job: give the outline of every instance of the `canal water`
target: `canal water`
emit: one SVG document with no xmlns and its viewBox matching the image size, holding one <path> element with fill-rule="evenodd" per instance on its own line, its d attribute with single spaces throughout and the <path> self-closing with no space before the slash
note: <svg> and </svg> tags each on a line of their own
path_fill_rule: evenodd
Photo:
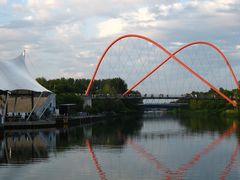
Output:
<svg viewBox="0 0 240 180">
<path fill-rule="evenodd" d="M 172 115 L 157 111 L 153 112 L 148 112 L 132 115 L 124 115 L 88 126 L 59 129 L 31 130 L 7 130 L 1 133 L 0 168 L 0 179 L 15 180 L 25 180 L 29 179 L 40 180 L 74 180 L 81 179 L 85 180 L 102 179 L 122 180 L 133 179 L 144 179 L 148 180 L 153 179 L 192 179 L 196 180 L 217 179 L 240 179 L 240 161 L 239 156 L 240 142 L 239 137 L 240 133 L 237 121 L 217 117 L 213 115 Z"/>
</svg>

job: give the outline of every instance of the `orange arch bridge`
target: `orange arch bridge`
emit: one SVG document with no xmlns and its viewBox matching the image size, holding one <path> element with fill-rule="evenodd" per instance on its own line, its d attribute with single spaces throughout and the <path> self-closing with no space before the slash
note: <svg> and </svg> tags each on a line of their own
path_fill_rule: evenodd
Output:
<svg viewBox="0 0 240 180">
<path fill-rule="evenodd" d="M 140 79 L 124 93 L 123 92 L 123 96 L 127 95 L 129 92 L 135 88 L 146 79 L 150 76 L 164 64 L 171 59 L 172 59 L 178 63 L 178 64 L 184 68 L 190 73 L 201 81 L 206 85 L 217 93 L 227 101 L 235 107 L 237 107 L 237 103 L 231 99 L 221 92 L 207 80 L 201 76 L 175 56 L 178 53 L 184 49 L 185 49 L 191 46 L 198 45 L 204 45 L 208 46 L 217 52 L 221 56 L 223 60 L 226 64 L 230 72 L 234 82 L 235 83 L 238 90 L 240 90 L 240 86 L 238 82 L 235 74 L 229 62 L 226 57 L 220 49 L 213 44 L 208 42 L 202 41 L 198 41 L 189 43 L 183 46 L 177 50 L 173 53 L 170 52 L 160 44 L 145 36 L 140 35 L 136 34 L 128 34 L 121 36 L 110 43 L 99 58 L 97 65 L 92 76 L 87 88 L 85 95 L 88 96 L 92 85 L 97 73 L 104 58 L 107 53 L 111 48 L 114 44 L 123 39 L 128 38 L 135 38 L 142 39 L 152 44 L 163 51 L 164 52 L 168 55 L 168 57 L 162 61 L 153 69 L 148 73 Z"/>
</svg>

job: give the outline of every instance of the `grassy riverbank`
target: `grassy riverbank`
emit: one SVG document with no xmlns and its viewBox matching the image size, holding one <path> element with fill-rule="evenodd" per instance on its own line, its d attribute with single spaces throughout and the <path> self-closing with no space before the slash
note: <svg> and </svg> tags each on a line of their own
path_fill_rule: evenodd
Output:
<svg viewBox="0 0 240 180">
<path fill-rule="evenodd" d="M 240 110 L 236 109 L 171 109 L 173 110 L 168 110 L 168 113 L 173 114 L 184 115 L 205 117 L 213 116 L 222 118 L 238 119 L 240 120 Z"/>
</svg>

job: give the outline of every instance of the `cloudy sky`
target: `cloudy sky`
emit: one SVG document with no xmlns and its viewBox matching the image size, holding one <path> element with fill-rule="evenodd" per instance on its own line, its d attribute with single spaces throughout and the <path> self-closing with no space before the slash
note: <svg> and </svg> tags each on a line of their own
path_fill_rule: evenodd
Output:
<svg viewBox="0 0 240 180">
<path fill-rule="evenodd" d="M 240 51 L 240 0 L 122 0 L 0 0 L 0 60 L 10 59 L 17 56 L 25 48 L 27 52 L 27 64 L 31 71 L 34 77 L 43 76 L 47 78 L 66 77 L 70 77 L 79 78 L 84 77 L 89 78 L 100 54 L 111 41 L 121 35 L 128 33 L 142 34 L 162 44 L 169 49 L 173 49 L 187 42 L 199 40 L 209 41 L 221 48 L 233 64 L 235 71 L 239 71 Z M 240 74 L 237 72 L 238 77 L 240 80 Z"/>
</svg>

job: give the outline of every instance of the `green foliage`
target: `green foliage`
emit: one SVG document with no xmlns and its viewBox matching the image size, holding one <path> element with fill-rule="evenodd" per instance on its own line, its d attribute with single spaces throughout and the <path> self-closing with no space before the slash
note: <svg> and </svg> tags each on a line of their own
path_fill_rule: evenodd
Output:
<svg viewBox="0 0 240 180">
<path fill-rule="evenodd" d="M 195 99 L 194 98 L 190 98 L 187 100 L 180 100 L 177 102 L 188 102 L 189 104 L 189 109 L 192 110 L 199 110 L 214 111 L 223 112 L 229 109 L 233 109 L 233 106 L 219 95 L 214 91 L 212 89 L 207 92 L 197 92 L 193 91 L 192 93 L 186 95 L 189 97 L 200 97 Z M 235 89 L 231 91 L 221 88 L 218 90 L 231 99 L 235 99 L 239 100 L 239 94 L 238 90 Z M 207 98 L 213 98 L 211 99 L 204 99 L 204 97 Z M 201 98 L 202 96 L 202 100 Z"/>
<path fill-rule="evenodd" d="M 75 94 L 71 93 L 60 93 L 62 94 L 57 94 L 56 99 L 57 99 L 57 103 L 58 105 L 63 104 L 72 104 L 72 103 L 77 105 L 76 108 L 76 110 L 81 111 L 83 110 L 83 99 L 79 96 Z"/>
<path fill-rule="evenodd" d="M 57 94 L 62 93 L 73 93 L 84 94 L 90 81 L 89 79 L 79 79 L 67 78 L 69 79 L 64 78 L 48 80 L 42 77 L 36 79 L 39 83 L 48 89 Z M 90 91 L 90 94 L 109 94 L 111 95 L 120 94 L 124 93 L 127 89 L 127 84 L 120 78 L 115 78 L 111 79 L 94 80 L 93 86 Z"/>
<path fill-rule="evenodd" d="M 84 94 L 88 84 L 90 80 L 84 79 L 79 79 L 67 78 L 69 79 L 64 78 L 48 80 L 44 79 L 46 78 L 41 77 L 36 79 L 40 84 L 48 89 L 53 92 L 57 94 L 64 93 L 75 93 Z"/>
<path fill-rule="evenodd" d="M 83 111 L 83 100 L 81 97 L 85 92 L 90 81 L 89 79 L 79 79 L 67 78 L 69 79 L 64 78 L 48 80 L 42 77 L 41 78 L 37 78 L 37 80 L 40 84 L 56 94 L 57 96 L 57 105 L 61 104 L 72 103 L 77 104 L 77 109 Z M 137 108 L 136 104 L 140 102 L 134 100 L 128 101 L 123 102 L 122 100 L 118 99 L 109 99 L 101 100 L 93 100 L 93 104 L 92 108 L 88 107 L 85 107 L 84 111 L 92 113 L 109 112 L 117 112 L 115 113 L 130 111 L 134 110 Z M 127 84 L 120 78 L 112 78 L 114 79 L 109 79 L 95 80 L 89 94 L 93 94 L 102 95 L 100 94 L 108 95 L 112 95 L 123 94 L 127 89 Z M 141 94 L 137 91 L 132 91 L 131 94 Z"/>
<path fill-rule="evenodd" d="M 91 88 L 91 94 L 107 94 L 111 95 L 122 94 L 127 90 L 127 84 L 120 78 L 112 78 L 114 79 L 109 79 L 95 80 L 93 84 L 93 88 Z"/>
<path fill-rule="evenodd" d="M 126 107 L 126 104 L 123 103 L 122 100 L 118 99 L 107 99 L 103 100 L 101 99 L 97 99 L 93 101 L 93 105 L 91 111 L 91 113 L 108 112 L 113 112 L 117 113 L 124 112 L 128 110 Z"/>
<path fill-rule="evenodd" d="M 219 114 L 218 112 L 209 112 L 202 110 L 198 112 L 199 111 L 189 111 L 187 110 L 186 112 L 179 114 L 180 118 L 180 122 L 183 126 L 187 127 L 187 129 L 193 132 L 197 132 L 200 133 L 206 131 L 211 131 L 209 132 L 217 131 L 222 132 L 226 130 L 226 127 L 228 127 L 232 125 L 233 121 L 237 120 L 234 118 L 227 119 Z"/>
</svg>

